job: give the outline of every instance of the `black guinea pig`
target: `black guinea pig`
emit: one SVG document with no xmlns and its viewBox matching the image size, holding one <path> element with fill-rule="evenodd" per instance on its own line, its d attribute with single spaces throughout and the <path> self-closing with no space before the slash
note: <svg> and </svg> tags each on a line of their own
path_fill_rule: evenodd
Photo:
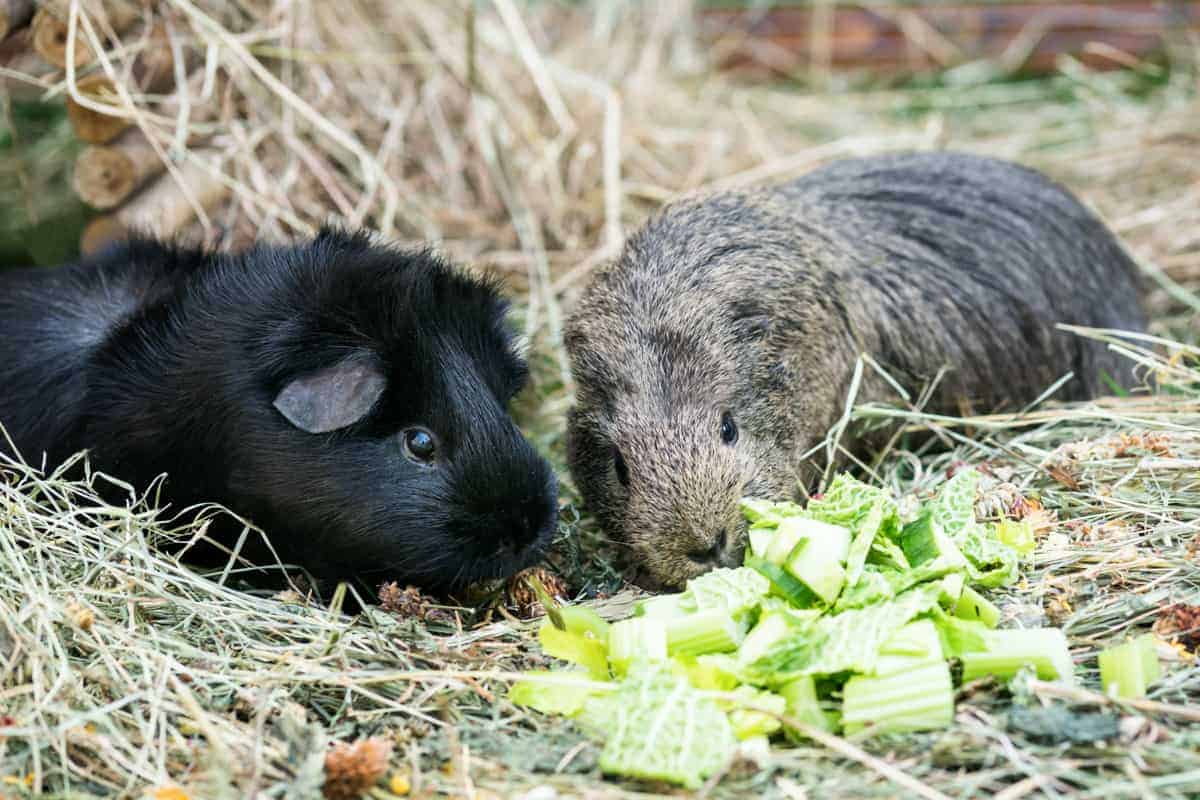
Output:
<svg viewBox="0 0 1200 800">
<path fill-rule="evenodd" d="M 0 272 L 0 422 L 27 463 L 53 466 L 86 447 L 93 468 L 144 489 L 165 472 L 162 496 L 176 509 L 218 502 L 264 529 L 276 553 L 323 581 L 349 577 L 410 582 L 432 590 L 452 590 L 475 580 L 508 576 L 538 559 L 557 526 L 556 482 L 551 468 L 522 436 L 506 409 L 528 376 L 506 323 L 507 306 L 494 283 L 459 271 L 428 252 L 407 252 L 374 243 L 367 235 L 326 230 L 309 242 L 283 247 L 261 245 L 238 254 L 222 255 L 135 239 L 68 266 Z"/>
</svg>

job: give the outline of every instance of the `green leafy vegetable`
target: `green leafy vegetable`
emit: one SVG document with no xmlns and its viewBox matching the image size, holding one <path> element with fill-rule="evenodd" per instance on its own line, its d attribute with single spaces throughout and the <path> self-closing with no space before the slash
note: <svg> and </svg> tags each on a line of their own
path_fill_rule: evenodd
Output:
<svg viewBox="0 0 1200 800">
<path fill-rule="evenodd" d="M 682 604 L 686 608 L 697 611 L 720 610 L 736 618 L 755 608 L 770 589 L 770 583 L 763 575 L 747 567 L 733 568 L 720 568 L 688 581 Z"/>
<path fill-rule="evenodd" d="M 692 789 L 700 788 L 705 778 L 723 768 L 736 752 L 737 742 L 726 714 L 713 700 L 707 698 L 664 666 L 634 671 L 614 692 L 591 698 L 586 703 L 581 719 L 585 726 L 604 738 L 605 742 L 599 761 L 600 768 L 606 773 L 674 782 Z"/>
</svg>

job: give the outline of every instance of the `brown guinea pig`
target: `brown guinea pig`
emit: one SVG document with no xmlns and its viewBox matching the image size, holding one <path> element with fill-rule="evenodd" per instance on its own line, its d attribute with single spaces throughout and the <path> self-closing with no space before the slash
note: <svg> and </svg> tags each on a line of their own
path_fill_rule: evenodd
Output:
<svg viewBox="0 0 1200 800">
<path fill-rule="evenodd" d="M 627 541 L 650 583 L 677 586 L 715 566 L 740 564 L 746 525 L 737 505 L 743 495 L 786 500 L 821 473 L 813 457 L 845 406 L 850 379 L 860 354 L 867 353 L 914 396 L 948 367 L 927 409 L 954 413 L 964 401 L 978 412 L 1017 408 L 1032 401 L 1065 373 L 1075 373 L 1055 397 L 1085 399 L 1132 378 L 1128 364 L 1099 344 L 1056 329 L 1056 323 L 1136 330 L 1144 328 L 1135 267 L 1111 232 L 1073 196 L 1037 172 L 1011 163 L 963 154 L 925 152 L 843 160 L 776 187 L 684 200 L 665 208 L 629 239 L 616 263 L 597 274 L 568 319 L 565 338 L 578 391 L 568 422 L 569 465 L 583 498 L 609 535 Z M 868 369 L 857 401 L 894 400 L 895 391 Z"/>
</svg>

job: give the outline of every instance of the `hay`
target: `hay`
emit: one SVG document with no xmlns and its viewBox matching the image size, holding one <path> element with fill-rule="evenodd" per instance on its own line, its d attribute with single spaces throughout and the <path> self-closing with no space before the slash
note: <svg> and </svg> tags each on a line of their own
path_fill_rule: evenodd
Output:
<svg viewBox="0 0 1200 800">
<path fill-rule="evenodd" d="M 68 29 L 101 55 L 88 68 L 118 85 L 116 109 L 77 92 L 84 68 L 41 80 L 47 96 L 127 116 L 168 159 L 171 177 L 200 168 L 227 187 L 230 201 L 200 214 L 190 234 L 222 246 L 307 233 L 329 219 L 370 226 L 400 241 L 432 240 L 458 260 L 502 271 L 520 300 L 536 381 L 517 409 L 532 438 L 562 470 L 561 422 L 571 391 L 559 342 L 561 311 L 645 214 L 680 193 L 787 178 L 839 156 L 906 148 L 953 147 L 1021 159 L 1060 178 L 1098 208 L 1148 267 L 1157 332 L 1170 341 L 1195 342 L 1200 262 L 1200 115 L 1195 74 L 1185 61 L 1100 75 L 1064 59 L 1058 75 L 1039 81 L 1003 82 L 968 64 L 919 89 L 812 94 L 712 73 L 684 2 L 587 6 L 393 2 L 326 3 L 164 0 L 155 9 L 179 64 L 196 70 L 172 99 L 140 92 L 127 69 L 145 40 L 137 29 L 116 40 L 104 20 L 71 3 Z M 160 538 L 188 539 L 201 533 L 138 501 L 116 508 L 98 501 L 91 480 L 74 483 L 5 462 L 0 519 L 1 795 L 134 796 L 178 786 L 191 797 L 310 797 L 321 793 L 328 742 L 382 737 L 394 745 L 378 798 L 407 783 L 417 795 L 510 796 L 541 785 L 575 796 L 640 796 L 660 788 L 599 781 L 595 749 L 567 723 L 521 712 L 502 700 L 507 678 L 541 662 L 527 622 L 446 607 L 419 621 L 372 609 L 352 617 L 291 592 L 278 596 L 236 590 L 237 573 L 199 575 L 153 547 Z M 984 509 L 1037 497 L 1047 510 L 1036 568 L 1000 602 L 1010 620 L 1064 625 L 1085 678 L 1094 678 L 1096 651 L 1128 630 L 1147 628 L 1166 604 L 1200 602 L 1196 528 L 1200 523 L 1200 374 L 1194 349 L 1115 340 L 1162 382 L 1154 394 L 999 418 L 949 420 L 898 409 L 859 408 L 857 417 L 891 417 L 938 430 L 955 446 L 951 452 L 913 451 L 902 438 L 875 470 L 897 492 L 929 492 L 958 458 L 987 463 L 998 478 Z M 933 791 L 951 795 L 1193 796 L 1200 791 L 1200 726 L 1191 714 L 1200 698 L 1200 670 L 1177 649 L 1169 675 L 1143 704 L 1116 704 L 1083 689 L 1061 698 L 1054 687 L 1030 681 L 1015 698 L 1020 705 L 1092 709 L 1119 715 L 1120 736 L 1102 744 L 1046 741 L 1007 715 L 1015 699 L 991 683 L 963 687 L 953 730 L 854 745 Z M 848 752 L 813 744 L 779 752 L 759 770 L 739 764 L 707 791 L 714 796 L 896 796 L 898 788 Z M 590 519 L 566 520 L 554 564 L 575 589 L 593 596 L 620 587 L 619 576 Z M 598 602 L 613 615 L 629 608 L 630 590 Z"/>
</svg>

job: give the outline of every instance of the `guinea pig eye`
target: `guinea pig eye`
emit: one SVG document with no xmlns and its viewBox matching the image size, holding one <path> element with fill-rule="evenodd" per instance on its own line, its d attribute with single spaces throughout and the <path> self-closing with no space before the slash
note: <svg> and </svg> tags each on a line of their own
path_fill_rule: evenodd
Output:
<svg viewBox="0 0 1200 800">
<path fill-rule="evenodd" d="M 732 417 L 731 413 L 727 411 L 722 415 L 720 429 L 720 434 L 722 442 L 727 445 L 733 445 L 738 440 L 738 429 Z"/>
<path fill-rule="evenodd" d="M 618 448 L 613 446 L 613 462 L 614 470 L 619 481 L 624 486 L 629 487 L 629 473 L 628 468 L 622 454 Z"/>
<path fill-rule="evenodd" d="M 423 463 L 427 463 L 433 460 L 436 452 L 436 441 L 430 432 L 421 428 L 413 428 L 405 431 L 403 437 L 403 444 L 406 455 L 412 460 Z"/>
</svg>

